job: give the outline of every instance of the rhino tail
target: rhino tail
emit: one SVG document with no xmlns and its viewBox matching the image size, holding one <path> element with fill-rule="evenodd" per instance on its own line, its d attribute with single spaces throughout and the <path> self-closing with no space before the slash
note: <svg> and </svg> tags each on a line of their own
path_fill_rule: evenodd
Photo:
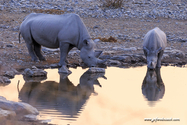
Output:
<svg viewBox="0 0 187 125">
<path fill-rule="evenodd" d="M 18 36 L 19 40 L 19 43 L 21 43 L 20 38 L 21 33 L 20 31 Z"/>
</svg>

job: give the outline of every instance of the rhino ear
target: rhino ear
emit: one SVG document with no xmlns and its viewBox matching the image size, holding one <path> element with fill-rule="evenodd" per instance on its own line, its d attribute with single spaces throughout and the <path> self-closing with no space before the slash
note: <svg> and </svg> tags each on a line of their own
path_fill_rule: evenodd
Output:
<svg viewBox="0 0 187 125">
<path fill-rule="evenodd" d="M 162 47 L 160 47 L 160 48 L 156 50 L 157 55 L 162 49 Z"/>
<path fill-rule="evenodd" d="M 94 54 L 97 59 L 100 55 L 101 55 L 102 51 L 95 51 Z"/>
<path fill-rule="evenodd" d="M 146 51 L 147 54 L 149 54 L 149 51 L 144 45 L 143 50 Z"/>
<path fill-rule="evenodd" d="M 84 45 L 87 46 L 89 45 L 89 41 L 85 39 L 83 42 Z"/>
</svg>

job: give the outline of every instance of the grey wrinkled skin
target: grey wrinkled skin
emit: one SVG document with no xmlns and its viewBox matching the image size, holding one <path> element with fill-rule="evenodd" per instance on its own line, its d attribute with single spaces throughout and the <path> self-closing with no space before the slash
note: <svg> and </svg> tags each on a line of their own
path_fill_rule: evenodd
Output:
<svg viewBox="0 0 187 125">
<path fill-rule="evenodd" d="M 157 27 L 151 30 L 145 35 L 143 45 L 143 50 L 147 60 L 147 67 L 150 69 L 160 68 L 161 66 L 161 59 L 163 55 L 164 51 L 165 47 L 166 49 L 167 43 L 166 34 L 161 30 Z"/>
<path fill-rule="evenodd" d="M 20 33 L 25 41 L 30 55 L 32 59 L 32 61 L 36 61 L 41 60 L 45 60 L 45 59 L 41 53 L 41 46 L 44 46 L 50 48 L 60 48 L 60 60 L 59 64 L 62 66 L 63 65 L 67 65 L 65 61 L 68 53 L 73 47 L 77 47 L 81 52 L 81 57 L 84 63 L 90 67 L 95 66 L 99 63 L 103 63 L 106 61 L 102 61 L 97 58 L 101 53 L 102 52 L 95 52 L 94 48 L 95 44 L 91 38 L 85 26 L 80 17 L 76 14 L 53 15 L 49 14 L 40 14 L 32 13 L 27 16 L 26 16 L 24 20 L 20 26 Z"/>
</svg>

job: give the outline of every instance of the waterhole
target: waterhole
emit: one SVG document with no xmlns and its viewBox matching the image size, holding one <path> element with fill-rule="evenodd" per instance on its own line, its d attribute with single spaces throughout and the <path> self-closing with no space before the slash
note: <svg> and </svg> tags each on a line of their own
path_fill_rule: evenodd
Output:
<svg viewBox="0 0 187 125">
<path fill-rule="evenodd" d="M 160 70 L 148 71 L 146 65 L 142 67 L 130 68 L 123 68 L 107 67 L 105 74 L 87 74 L 87 69 L 83 69 L 79 67 L 77 69 L 69 68 L 73 72 L 68 76 L 58 73 L 58 69 L 46 69 L 47 73 L 47 79 L 26 79 L 24 80 L 22 75 L 18 75 L 13 79 L 11 80 L 11 84 L 0 88 L 0 95 L 5 97 L 8 100 L 26 102 L 37 108 L 39 112 L 38 119 L 47 121 L 49 123 L 60 125 L 68 125 L 66 124 L 75 125 L 122 125 L 126 124 L 130 125 L 141 124 L 147 125 L 153 122 L 157 122 L 157 124 L 167 125 L 178 124 L 187 124 L 187 103 L 186 99 L 187 95 L 187 67 L 182 68 L 169 66 L 165 67 L 163 66 Z M 18 80 L 20 80 L 19 86 L 17 86 Z"/>
</svg>

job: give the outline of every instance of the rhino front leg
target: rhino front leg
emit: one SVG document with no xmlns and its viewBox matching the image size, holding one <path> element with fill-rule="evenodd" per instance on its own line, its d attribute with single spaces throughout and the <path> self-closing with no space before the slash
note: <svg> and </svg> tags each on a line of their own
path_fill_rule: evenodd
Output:
<svg viewBox="0 0 187 125">
<path fill-rule="evenodd" d="M 61 73 L 69 74 L 72 72 L 67 68 L 66 64 L 66 60 L 67 54 L 69 50 L 69 46 L 71 46 L 67 43 L 60 43 L 60 47 L 59 45 L 60 49 L 60 60 L 59 64 L 61 67 L 58 72 Z"/>
<path fill-rule="evenodd" d="M 46 59 L 45 58 L 41 53 L 41 45 L 35 42 L 34 43 L 34 50 L 36 54 L 40 61 L 45 61 Z"/>
<path fill-rule="evenodd" d="M 165 50 L 161 50 L 158 54 L 158 58 L 156 67 L 159 68 L 161 68 L 161 61 L 164 51 Z"/>
</svg>

